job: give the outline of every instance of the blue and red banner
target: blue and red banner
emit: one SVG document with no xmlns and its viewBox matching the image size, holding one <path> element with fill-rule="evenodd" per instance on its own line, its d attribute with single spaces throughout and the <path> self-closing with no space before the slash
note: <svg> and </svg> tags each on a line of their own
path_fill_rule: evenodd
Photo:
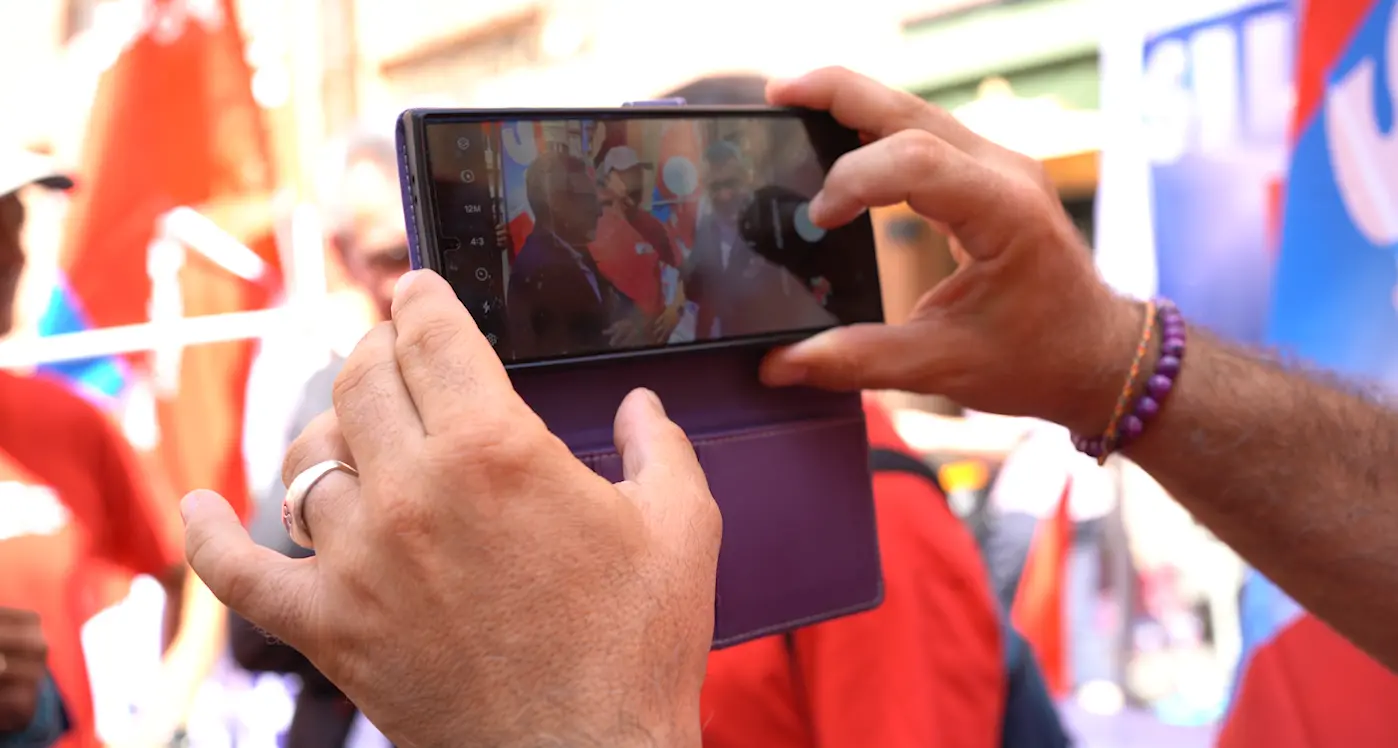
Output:
<svg viewBox="0 0 1398 748">
<path fill-rule="evenodd" d="M 1398 387 L 1398 135 L 1394 110 L 1398 103 L 1398 3 L 1393 0 L 1309 0 L 1300 13 L 1296 81 L 1296 104 L 1268 341 L 1313 362 L 1349 375 Z M 1231 712 L 1219 736 L 1220 748 L 1314 748 L 1398 745 L 1398 678 L 1295 604 L 1261 575 L 1252 574 L 1243 589 L 1242 603 L 1245 648 Z"/>
</svg>

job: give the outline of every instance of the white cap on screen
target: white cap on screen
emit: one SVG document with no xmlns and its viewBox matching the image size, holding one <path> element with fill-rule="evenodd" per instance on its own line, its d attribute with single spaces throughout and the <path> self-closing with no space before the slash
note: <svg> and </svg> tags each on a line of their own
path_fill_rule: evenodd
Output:
<svg viewBox="0 0 1398 748">
<path fill-rule="evenodd" d="M 613 171 L 625 171 L 639 166 L 643 166 L 637 153 L 631 148 L 627 146 L 615 146 L 609 150 L 604 158 L 601 170 L 603 177 Z"/>
<path fill-rule="evenodd" d="M 14 146 L 0 144 L 0 195 L 5 195 L 31 184 L 37 184 L 54 189 L 70 189 L 73 185 L 72 179 L 63 173 L 48 157 Z"/>
</svg>

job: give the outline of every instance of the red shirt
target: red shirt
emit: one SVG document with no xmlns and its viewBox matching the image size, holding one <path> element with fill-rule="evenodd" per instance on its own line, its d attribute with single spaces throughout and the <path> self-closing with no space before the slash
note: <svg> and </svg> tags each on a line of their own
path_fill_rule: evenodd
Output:
<svg viewBox="0 0 1398 748">
<path fill-rule="evenodd" d="M 666 244 L 659 247 L 618 209 L 605 209 L 598 223 L 596 239 L 589 245 L 589 251 L 603 276 L 636 304 L 641 311 L 650 316 L 658 315 L 664 308 L 660 276 L 661 252 L 669 252 L 668 238 L 662 225 L 652 215 L 641 213 L 655 225 L 646 227 L 649 233 L 666 236 Z"/>
<path fill-rule="evenodd" d="M 873 479 L 886 594 L 884 604 L 872 611 L 801 629 L 793 637 L 801 676 L 798 690 L 785 642 L 777 636 L 712 653 L 702 697 L 705 748 L 869 748 L 999 748 L 1006 686 L 999 625 L 990 586 L 972 538 L 929 483 L 914 475 L 878 474 Z M 879 407 L 866 399 L 871 445 L 909 451 Z"/>
<path fill-rule="evenodd" d="M 103 604 L 103 586 L 114 565 L 135 574 L 163 575 L 182 559 L 182 531 L 175 506 L 155 498 L 142 479 L 138 459 L 115 425 L 93 406 L 55 382 L 36 377 L 19 377 L 0 371 L 0 571 L 0 605 L 38 611 L 49 646 L 49 667 L 69 710 L 75 727 L 59 748 L 97 748 L 92 701 L 81 641 L 81 627 Z"/>
</svg>

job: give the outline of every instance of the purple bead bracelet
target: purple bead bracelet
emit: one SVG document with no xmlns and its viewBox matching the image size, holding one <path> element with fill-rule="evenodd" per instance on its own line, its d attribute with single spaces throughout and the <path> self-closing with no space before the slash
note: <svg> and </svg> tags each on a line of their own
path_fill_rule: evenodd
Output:
<svg viewBox="0 0 1398 748">
<path fill-rule="evenodd" d="M 1157 323 L 1161 334 L 1160 354 L 1151 373 L 1146 380 L 1144 389 L 1138 396 L 1130 410 L 1121 420 L 1115 433 L 1091 437 L 1073 435 L 1073 444 L 1079 451 L 1098 459 L 1127 446 L 1140 437 L 1148 424 L 1160 411 L 1164 402 L 1174 388 L 1176 378 L 1181 370 L 1186 349 L 1187 333 L 1184 317 L 1172 301 L 1156 297 Z"/>
</svg>

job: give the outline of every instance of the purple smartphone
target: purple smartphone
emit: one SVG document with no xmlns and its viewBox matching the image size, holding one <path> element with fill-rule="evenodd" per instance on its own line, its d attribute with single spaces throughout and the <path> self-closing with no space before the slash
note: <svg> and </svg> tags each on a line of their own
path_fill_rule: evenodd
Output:
<svg viewBox="0 0 1398 748">
<path fill-rule="evenodd" d="M 841 324 L 883 321 L 872 227 L 867 215 L 829 232 L 811 224 L 806 209 L 835 159 L 859 146 L 858 136 L 823 113 L 762 108 L 653 107 L 588 110 L 408 110 L 397 125 L 403 199 L 414 268 L 432 269 L 447 278 L 507 367 L 518 392 L 580 459 L 611 481 L 622 480 L 621 461 L 611 443 L 616 405 L 635 386 L 652 388 L 692 440 L 725 520 L 717 587 L 715 648 L 872 608 L 882 600 L 882 586 L 863 411 L 859 394 L 764 388 L 757 379 L 758 362 L 769 348 Z"/>
</svg>

